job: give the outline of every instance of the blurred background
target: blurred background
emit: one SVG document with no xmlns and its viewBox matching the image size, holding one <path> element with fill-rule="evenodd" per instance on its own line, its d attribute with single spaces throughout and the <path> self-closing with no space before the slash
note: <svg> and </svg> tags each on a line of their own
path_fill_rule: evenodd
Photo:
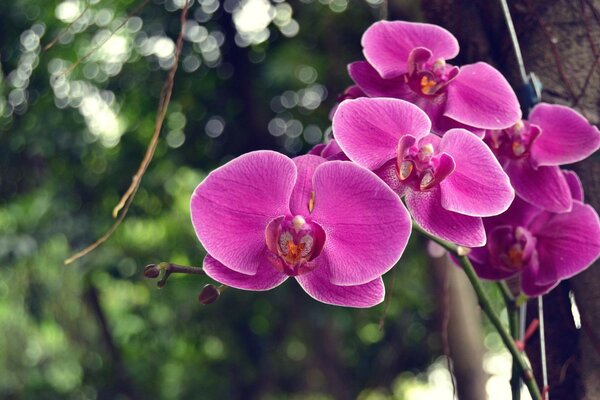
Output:
<svg viewBox="0 0 600 400">
<path fill-rule="evenodd" d="M 74 0 L 56 1 L 18 0 L 0 3 L 0 399 L 453 399 L 453 389 L 444 352 L 448 353 L 449 284 L 455 270 L 426 255 L 423 239 L 415 235 L 397 268 L 385 277 L 388 294 L 385 304 L 366 310 L 336 308 L 313 301 L 292 281 L 264 294 L 227 289 L 216 303 L 203 307 L 196 298 L 209 279 L 201 276 L 173 276 L 162 290 L 142 276 L 143 265 L 163 261 L 199 266 L 204 256 L 190 223 L 188 205 L 191 192 L 210 170 L 251 149 L 272 149 L 294 156 L 323 141 L 330 131 L 329 111 L 349 83 L 345 64 L 361 58 L 360 38 L 365 28 L 388 12 L 385 0 L 191 0 L 182 53 L 170 104 L 156 153 L 124 222 L 106 244 L 68 267 L 63 260 L 100 237 L 114 223 L 110 213 L 130 183 L 152 136 L 161 88 L 173 61 L 184 0 Z M 479 321 L 473 300 L 467 297 L 464 326 L 465 348 L 479 365 L 472 374 L 485 374 L 490 398 L 507 399 L 510 358 L 501 351 L 500 339 Z M 389 5 L 390 19 L 422 20 L 419 1 L 396 1 Z"/>
</svg>

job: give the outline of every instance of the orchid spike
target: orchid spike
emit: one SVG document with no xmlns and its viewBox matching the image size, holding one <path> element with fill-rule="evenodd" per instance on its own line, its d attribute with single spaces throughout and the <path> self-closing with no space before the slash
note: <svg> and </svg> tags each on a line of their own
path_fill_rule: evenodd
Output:
<svg viewBox="0 0 600 400">
<path fill-rule="evenodd" d="M 574 172 L 564 171 L 573 197 L 573 205 L 571 211 L 564 213 L 554 213 L 543 210 L 518 198 L 504 214 L 483 220 L 488 234 L 488 242 L 485 247 L 475 248 L 468 255 L 478 275 L 483 279 L 498 280 L 520 275 L 521 291 L 528 296 L 538 296 L 547 293 L 562 280 L 572 277 L 589 267 L 600 255 L 600 221 L 597 213 L 592 207 L 583 203 L 581 184 Z"/>
<path fill-rule="evenodd" d="M 484 139 L 495 154 L 509 176 L 517 194 L 526 201 L 552 212 L 568 212 L 571 208 L 572 202 L 566 179 L 558 166 L 583 160 L 600 148 L 600 131 L 574 110 L 565 106 L 540 103 L 533 108 L 528 120 L 519 121 L 509 129 L 487 131 Z"/>
<path fill-rule="evenodd" d="M 248 290 L 270 290 L 292 276 L 310 296 L 324 303 L 354 307 L 371 307 L 383 301 L 384 288 L 381 276 L 395 265 L 407 244 L 411 228 L 408 213 L 396 195 L 371 172 L 349 162 L 327 160 L 313 155 L 300 156 L 292 160 L 281 154 L 270 151 L 257 151 L 240 156 L 210 174 L 195 190 L 191 199 L 191 217 L 197 236 L 208 253 L 204 261 L 204 270 L 208 276 L 225 285 Z"/>
<path fill-rule="evenodd" d="M 456 57 L 459 51 L 459 46 L 456 39 L 450 32 L 436 25 L 398 21 L 378 21 L 366 30 L 362 38 L 363 53 L 367 61 L 359 61 L 349 65 L 349 73 L 356 84 L 370 97 L 390 97 L 406 100 L 418 106 L 426 112 L 432 121 L 432 131 L 440 135 L 453 128 L 465 128 L 477 134 L 483 134 L 483 129 L 502 129 L 513 125 L 521 116 L 519 104 L 515 94 L 502 74 L 488 64 L 481 62 L 460 67 L 450 65 L 446 61 Z"/>
<path fill-rule="evenodd" d="M 514 197 L 514 191 L 510 185 L 509 179 L 488 147 L 475 135 L 463 129 L 451 129 L 442 138 L 430 133 L 431 123 L 426 114 L 414 105 L 399 99 L 361 98 L 342 102 L 333 120 L 333 129 L 337 142 L 350 159 L 358 164 L 375 172 L 400 196 L 404 196 L 406 204 L 414 220 L 425 230 L 435 236 L 468 247 L 482 246 L 486 240 L 481 217 L 497 215 L 508 208 Z"/>
</svg>

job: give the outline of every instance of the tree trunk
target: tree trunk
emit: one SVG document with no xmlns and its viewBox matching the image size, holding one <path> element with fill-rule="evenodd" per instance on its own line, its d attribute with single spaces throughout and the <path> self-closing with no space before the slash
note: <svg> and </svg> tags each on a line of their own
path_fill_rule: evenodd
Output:
<svg viewBox="0 0 600 400">
<path fill-rule="evenodd" d="M 600 44 L 600 0 L 523 0 L 509 1 L 511 11 L 527 70 L 535 73 L 544 85 L 542 101 L 573 106 L 596 125 L 600 122 L 600 70 L 599 66 Z M 550 382 L 550 392 L 553 399 L 563 398 L 600 399 L 600 313 L 600 269 L 597 264 L 545 297 L 547 325 L 548 367 L 554 377 Z M 522 86 L 513 51 L 502 14 L 499 1 L 423 0 L 427 21 L 443 25 L 457 36 L 461 44 L 460 64 L 484 60 L 492 63 L 504 73 L 515 89 Z M 586 193 L 586 199 L 597 211 L 600 207 L 600 159 L 597 155 L 572 167 L 580 174 Z M 582 315 L 582 331 L 574 329 L 572 318 L 560 318 L 555 309 L 547 306 L 569 304 L 568 292 L 570 283 Z M 568 370 L 578 371 L 571 383 Z M 577 343 L 571 351 L 564 343 Z M 527 351 L 537 352 L 537 346 L 530 346 Z M 578 397 L 575 388 L 580 388 Z"/>
<path fill-rule="evenodd" d="M 451 262 L 447 256 L 439 258 L 430 257 L 434 288 L 438 301 L 438 312 L 440 323 L 440 332 L 445 353 L 452 359 L 452 371 L 455 378 L 458 398 L 462 400 L 480 400 L 486 398 L 485 386 L 488 378 L 483 369 L 483 360 L 484 352 L 480 310 L 475 294 L 464 273 Z"/>
</svg>

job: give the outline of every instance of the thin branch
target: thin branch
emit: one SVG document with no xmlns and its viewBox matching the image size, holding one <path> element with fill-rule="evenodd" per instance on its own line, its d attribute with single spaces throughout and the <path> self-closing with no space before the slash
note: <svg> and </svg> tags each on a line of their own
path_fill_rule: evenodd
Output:
<svg viewBox="0 0 600 400">
<path fill-rule="evenodd" d="M 81 13 L 70 23 L 50 42 L 46 45 L 44 47 L 42 51 L 44 52 L 48 50 L 54 46 L 62 37 L 67 34 L 72 26 L 83 17 L 83 15 L 87 12 L 91 5 L 91 3 L 87 3 L 85 7 Z"/>
<path fill-rule="evenodd" d="M 175 74 L 177 70 L 178 62 L 181 53 L 183 42 L 183 34 L 190 0 L 186 0 L 181 16 L 181 30 L 177 40 L 175 57 L 175 61 L 161 92 L 161 97 L 158 109 L 153 136 L 142 161 L 136 173 L 132 178 L 131 184 L 119 202 L 114 208 L 112 214 L 115 219 L 121 210 L 125 213 L 127 204 L 130 197 L 134 197 L 142 178 L 148 167 L 152 159 L 157 146 L 162 126 L 165 119 L 173 88 Z"/>
<path fill-rule="evenodd" d="M 115 28 L 111 31 L 109 35 L 99 44 L 73 63 L 72 65 L 58 76 L 66 76 L 70 74 L 78 65 L 85 61 L 105 44 L 118 31 L 126 24 L 131 17 L 137 14 L 148 4 L 150 0 L 145 0 L 128 14 L 126 18 Z M 184 10 L 187 11 L 187 1 Z"/>
<path fill-rule="evenodd" d="M 189 4 L 189 0 L 187 0 L 181 14 L 181 29 L 177 41 L 173 65 L 170 70 L 162 89 L 158 107 L 153 136 L 138 171 L 133 177 L 131 185 L 117 206 L 113 212 L 114 217 L 121 209 L 122 211 L 108 231 L 92 244 L 65 260 L 65 266 L 88 254 L 94 250 L 107 240 L 113 234 L 124 219 L 139 187 L 141 179 L 153 157 L 171 97 L 175 77 L 183 44 L 183 35 Z M 150 0 L 146 0 L 138 9 L 139 9 Z"/>
</svg>

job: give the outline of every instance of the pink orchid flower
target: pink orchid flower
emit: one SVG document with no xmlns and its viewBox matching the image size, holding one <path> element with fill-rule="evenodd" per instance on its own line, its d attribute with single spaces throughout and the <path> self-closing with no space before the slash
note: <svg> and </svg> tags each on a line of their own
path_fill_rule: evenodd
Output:
<svg viewBox="0 0 600 400">
<path fill-rule="evenodd" d="M 383 300 L 385 290 L 381 276 L 396 264 L 404 250 L 411 231 L 410 216 L 394 192 L 369 171 L 346 161 L 329 161 L 314 155 L 301 156 L 292 160 L 281 154 L 270 151 L 257 151 L 240 156 L 209 174 L 193 193 L 191 200 L 191 215 L 196 234 L 207 252 L 203 267 L 208 276 L 226 285 L 245 290 L 270 290 L 292 276 L 310 296 L 324 303 L 354 307 L 372 307 Z"/>
<path fill-rule="evenodd" d="M 481 62 L 460 67 L 450 65 L 445 62 L 457 56 L 459 49 L 458 41 L 450 32 L 436 25 L 398 21 L 378 21 L 366 30 L 362 38 L 363 53 L 367 61 L 359 61 L 349 65 L 349 73 L 356 84 L 370 97 L 389 97 L 403 99 L 417 105 L 427 113 L 433 124 L 432 130 L 441 136 L 450 128 L 465 128 L 479 134 L 484 129 L 502 129 L 513 125 L 521 116 L 519 104 L 515 94 L 502 74 L 488 64 Z"/>
<path fill-rule="evenodd" d="M 487 241 L 481 218 L 499 214 L 506 210 L 514 198 L 514 192 L 508 177 L 491 151 L 477 136 L 463 129 L 451 129 L 442 138 L 430 133 L 431 123 L 426 114 L 414 105 L 402 100 L 387 98 L 361 98 L 342 102 L 333 120 L 333 129 L 337 142 L 346 155 L 354 162 L 377 173 L 399 196 L 404 196 L 406 204 L 414 220 L 426 231 L 440 238 L 468 247 L 482 246 Z"/>
<path fill-rule="evenodd" d="M 600 132 L 581 115 L 574 110 L 565 106 L 540 103 L 532 109 L 528 120 L 520 121 L 511 128 L 486 132 L 485 141 L 496 155 L 509 176 L 518 196 L 530 203 L 553 212 L 566 212 L 572 209 L 572 201 L 566 180 L 558 166 L 583 160 L 600 148 Z"/>
<path fill-rule="evenodd" d="M 564 213 L 554 213 L 543 210 L 518 198 L 505 213 L 496 217 L 483 219 L 488 235 L 487 246 L 473 249 L 468 255 L 478 275 L 483 279 L 499 280 L 519 275 L 522 292 L 529 296 L 538 296 L 547 293 L 562 280 L 572 277 L 589 267 L 600 255 L 600 221 L 597 213 L 591 206 L 583 204 L 583 191 L 578 178 L 574 172 L 564 171 L 564 177 L 568 185 L 567 190 L 573 199 L 571 211 Z"/>
</svg>

